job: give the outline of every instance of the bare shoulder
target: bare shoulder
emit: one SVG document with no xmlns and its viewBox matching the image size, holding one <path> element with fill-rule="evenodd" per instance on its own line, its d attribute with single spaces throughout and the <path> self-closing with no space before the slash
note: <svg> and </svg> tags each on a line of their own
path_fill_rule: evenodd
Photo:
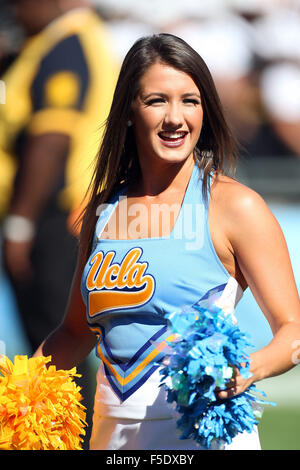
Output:
<svg viewBox="0 0 300 470">
<path fill-rule="evenodd" d="M 245 205 L 261 203 L 265 204 L 263 198 L 254 190 L 231 177 L 221 174 L 217 176 L 214 176 L 212 185 L 211 190 L 211 196 L 213 199 L 217 199 L 221 202 L 222 201 L 227 204 L 229 203 L 238 209 L 241 206 Z"/>
<path fill-rule="evenodd" d="M 222 212 L 224 215 L 226 212 L 226 217 L 234 217 L 243 218 L 244 216 L 251 217 L 266 215 L 272 215 L 270 210 L 263 197 L 251 188 L 228 176 L 224 175 L 220 175 L 214 177 L 211 189 L 211 203 L 215 206 L 215 210 Z"/>
<path fill-rule="evenodd" d="M 262 196 L 252 189 L 234 179 L 224 175 L 218 175 L 213 181 L 211 189 L 211 206 L 219 222 L 232 243 L 236 240 L 240 241 L 247 238 L 249 240 L 251 234 L 261 235 L 264 233 L 264 237 L 271 237 L 277 235 L 281 236 L 281 229 L 278 222 Z"/>
<path fill-rule="evenodd" d="M 213 179 L 211 190 L 209 208 L 209 225 L 213 243 L 217 253 L 223 264 L 231 275 L 236 278 L 241 286 L 245 289 L 249 283 L 249 267 L 252 266 L 255 272 L 261 270 L 260 263 L 271 261 L 270 265 L 274 264 L 272 260 L 274 254 L 286 253 L 286 246 L 282 231 L 280 226 L 264 199 L 255 191 L 234 179 L 224 175 L 220 175 Z"/>
</svg>

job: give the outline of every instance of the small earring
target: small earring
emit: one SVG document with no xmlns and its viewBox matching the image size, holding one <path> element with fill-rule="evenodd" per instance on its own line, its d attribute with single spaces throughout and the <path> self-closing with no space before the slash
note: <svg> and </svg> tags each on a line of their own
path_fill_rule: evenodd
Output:
<svg viewBox="0 0 300 470">
<path fill-rule="evenodd" d="M 128 120 L 127 125 L 129 127 L 131 127 L 133 123 L 132 122 L 131 120 Z"/>
</svg>

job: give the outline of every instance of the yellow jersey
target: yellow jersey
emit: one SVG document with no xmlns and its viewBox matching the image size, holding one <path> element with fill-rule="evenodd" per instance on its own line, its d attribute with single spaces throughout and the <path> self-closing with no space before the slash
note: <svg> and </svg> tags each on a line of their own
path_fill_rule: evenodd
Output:
<svg viewBox="0 0 300 470">
<path fill-rule="evenodd" d="M 91 178 L 94 160 L 101 141 L 101 131 L 110 107 L 119 67 L 105 24 L 93 10 L 88 8 L 81 8 L 70 11 L 52 22 L 41 32 L 27 40 L 17 58 L 1 78 L 5 96 L 0 108 L 0 214 L 4 214 L 9 202 L 14 176 L 21 157 L 21 150 L 24 136 L 51 133 L 63 133 L 72 137 L 66 165 L 63 185 L 57 195 L 58 204 L 67 211 L 72 211 L 81 204 Z"/>
</svg>

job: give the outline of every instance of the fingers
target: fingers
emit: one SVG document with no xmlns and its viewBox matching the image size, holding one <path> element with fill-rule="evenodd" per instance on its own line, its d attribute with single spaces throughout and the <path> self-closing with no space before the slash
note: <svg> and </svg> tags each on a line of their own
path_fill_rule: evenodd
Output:
<svg viewBox="0 0 300 470">
<path fill-rule="evenodd" d="M 237 395 L 242 392 L 239 392 L 237 387 L 235 386 L 228 388 L 224 390 L 219 391 L 217 394 L 218 398 L 223 399 L 227 399 Z"/>
<path fill-rule="evenodd" d="M 226 388 L 222 390 L 221 390 L 217 388 L 215 390 L 216 396 L 221 399 L 226 399 L 240 394 L 247 390 L 252 383 L 252 378 L 246 379 L 242 377 L 240 373 L 237 373 L 230 379 L 226 382 Z"/>
<path fill-rule="evenodd" d="M 233 376 L 229 379 L 226 382 L 226 388 L 221 390 L 220 389 L 216 389 L 217 394 L 218 398 L 223 399 L 231 398 L 232 397 L 236 395 L 237 395 L 243 391 L 243 389 L 240 384 L 241 377 L 238 369 L 235 367 L 233 370 Z"/>
</svg>

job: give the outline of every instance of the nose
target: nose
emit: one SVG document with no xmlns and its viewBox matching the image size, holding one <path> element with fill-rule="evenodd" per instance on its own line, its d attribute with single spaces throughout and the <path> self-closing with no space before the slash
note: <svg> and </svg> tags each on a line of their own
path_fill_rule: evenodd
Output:
<svg viewBox="0 0 300 470">
<path fill-rule="evenodd" d="M 170 129 L 172 130 L 177 129 L 181 127 L 184 121 L 183 114 L 180 105 L 177 103 L 169 103 L 166 110 L 164 118 L 164 125 L 166 129 Z"/>
</svg>

